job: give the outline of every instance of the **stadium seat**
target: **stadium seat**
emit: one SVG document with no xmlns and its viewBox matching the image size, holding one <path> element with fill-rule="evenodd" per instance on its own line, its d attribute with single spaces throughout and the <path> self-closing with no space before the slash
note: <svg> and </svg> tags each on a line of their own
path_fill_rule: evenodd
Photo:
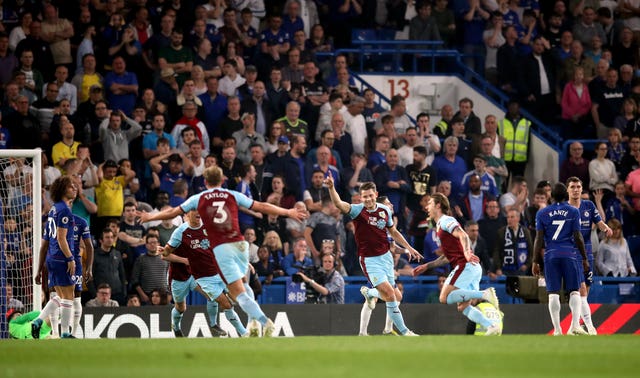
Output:
<svg viewBox="0 0 640 378">
<path fill-rule="evenodd" d="M 640 268 L 640 235 L 634 235 L 626 238 L 629 248 L 630 252 L 636 271 Z"/>
</svg>

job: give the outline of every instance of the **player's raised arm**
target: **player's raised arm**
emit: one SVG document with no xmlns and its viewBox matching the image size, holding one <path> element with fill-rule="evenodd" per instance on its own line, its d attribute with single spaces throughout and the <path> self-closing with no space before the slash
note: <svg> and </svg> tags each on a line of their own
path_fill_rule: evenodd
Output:
<svg viewBox="0 0 640 378">
<path fill-rule="evenodd" d="M 250 209 L 264 214 L 283 216 L 299 220 L 299 221 L 304 220 L 307 216 L 306 211 L 297 208 L 285 209 L 271 204 L 266 202 L 254 201 Z"/>
<path fill-rule="evenodd" d="M 184 214 L 184 210 L 179 206 L 164 210 L 154 214 L 148 213 L 144 211 L 136 211 L 136 216 L 140 219 L 140 223 L 144 223 L 157 220 L 163 220 L 172 219 L 176 217 L 176 216 L 180 216 Z"/>
<path fill-rule="evenodd" d="M 349 213 L 351 209 L 351 205 L 349 203 L 342 201 L 334 186 L 334 180 L 330 171 L 327 177 L 323 181 L 323 183 L 328 189 L 330 197 L 334 205 L 344 214 Z"/>
</svg>

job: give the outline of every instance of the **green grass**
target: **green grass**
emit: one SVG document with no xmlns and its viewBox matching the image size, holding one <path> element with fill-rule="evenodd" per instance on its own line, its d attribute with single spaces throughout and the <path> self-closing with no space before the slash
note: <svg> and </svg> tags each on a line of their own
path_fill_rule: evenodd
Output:
<svg viewBox="0 0 640 378">
<path fill-rule="evenodd" d="M 512 335 L 499 337 L 449 336 L 425 336 L 413 338 L 374 336 L 370 337 L 306 337 L 263 339 L 164 339 L 70 340 L 0 340 L 0 378 L 21 377 L 112 377 L 116 378 L 163 377 L 189 378 L 194 377 L 279 377 L 283 378 L 384 377 L 511 377 L 563 378 L 574 377 L 638 377 L 640 373 L 640 337 L 627 335 L 588 337 L 563 337 Z"/>
</svg>

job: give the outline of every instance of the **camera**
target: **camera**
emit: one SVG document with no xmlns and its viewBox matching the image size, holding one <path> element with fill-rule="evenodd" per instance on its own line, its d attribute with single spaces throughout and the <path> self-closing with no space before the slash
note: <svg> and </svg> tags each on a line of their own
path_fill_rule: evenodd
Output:
<svg viewBox="0 0 640 378">
<path fill-rule="evenodd" d="M 325 275 L 314 266 L 306 266 L 301 268 L 302 273 L 320 285 L 324 285 L 325 281 Z M 310 304 L 319 303 L 319 293 L 312 288 L 310 284 L 306 284 L 306 296 L 305 303 Z M 303 281 L 302 276 L 296 272 L 291 278 L 294 283 L 302 283 Z"/>
</svg>

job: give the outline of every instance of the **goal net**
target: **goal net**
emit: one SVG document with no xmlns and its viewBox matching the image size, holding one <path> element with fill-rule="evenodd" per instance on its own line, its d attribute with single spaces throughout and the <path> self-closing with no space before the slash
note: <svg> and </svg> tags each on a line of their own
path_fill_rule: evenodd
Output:
<svg viewBox="0 0 640 378">
<path fill-rule="evenodd" d="M 43 176 L 41 150 L 0 150 L 0 234 L 2 238 L 0 245 L 0 328 L 2 338 L 8 338 L 7 311 L 13 308 L 26 312 L 41 309 L 41 287 L 34 284 L 34 270 L 37 266 L 37 256 L 41 244 L 42 226 L 42 180 Z"/>
</svg>

